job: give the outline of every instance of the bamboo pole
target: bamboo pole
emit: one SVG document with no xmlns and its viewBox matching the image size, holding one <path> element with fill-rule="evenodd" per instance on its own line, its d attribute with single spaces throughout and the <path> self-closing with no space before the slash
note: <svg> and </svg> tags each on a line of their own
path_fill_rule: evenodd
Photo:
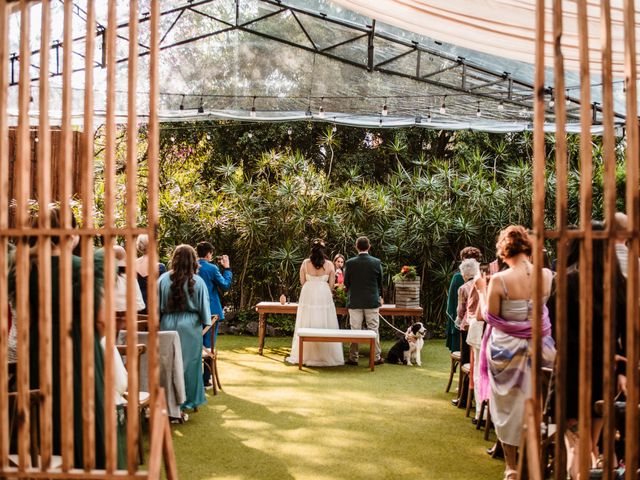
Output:
<svg viewBox="0 0 640 480">
<path fill-rule="evenodd" d="M 94 261 L 93 238 L 89 236 L 81 236 L 82 261 L 81 268 L 81 283 L 83 290 L 81 298 L 82 385 L 83 435 L 83 466 L 87 471 L 95 467 L 95 416 L 96 412 L 94 358 L 95 353 L 94 280 Z M 95 0 L 88 0 L 86 9 L 85 66 L 84 130 L 80 168 L 82 181 L 83 226 L 93 228 L 93 187 L 94 183 L 93 114 L 94 107 L 93 84 L 93 67 L 95 36 Z M 107 350 L 107 356 L 113 351 Z"/>
<path fill-rule="evenodd" d="M 30 321 L 29 298 L 29 247 L 26 238 L 22 238 L 17 242 L 16 257 L 16 285 L 17 341 L 17 401 L 19 470 L 30 467 L 29 450 L 30 419 L 29 364 L 29 331 Z M 29 227 L 28 206 L 30 166 L 29 101 L 30 94 L 29 81 L 30 50 L 29 46 L 30 26 L 30 8 L 27 0 L 20 0 L 20 63 L 18 107 L 19 111 L 15 170 L 16 202 L 16 227 L 25 229 Z"/>
<path fill-rule="evenodd" d="M 566 280 L 567 262 L 567 231 L 568 187 L 567 175 L 568 169 L 566 127 L 566 104 L 563 97 L 559 97 L 558 92 L 565 92 L 564 75 L 564 59 L 562 51 L 563 21 L 562 0 L 554 0 L 553 5 L 554 65 L 554 87 L 556 99 L 554 103 L 556 128 L 555 143 L 556 183 L 556 228 L 559 233 L 557 244 L 556 280 L 556 337 L 557 351 L 555 372 L 556 376 L 556 399 L 555 404 L 556 432 L 556 438 L 564 438 L 566 423 L 567 335 L 567 284 Z M 554 479 L 559 480 L 566 480 L 566 451 L 564 447 L 564 442 L 555 442 L 555 458 Z"/>
<path fill-rule="evenodd" d="M 136 277 L 133 273 L 135 269 L 136 252 L 134 246 L 134 235 L 130 233 L 126 234 L 127 301 L 126 323 L 127 327 L 127 351 L 128 389 L 130 404 L 127 417 L 128 469 L 131 474 L 137 470 L 137 443 L 142 440 L 139 435 L 139 413 L 136 407 L 139 389 L 138 375 L 137 334 L 135 287 Z M 136 110 L 137 92 L 138 25 L 137 2 L 131 1 L 129 11 L 129 46 L 128 79 L 127 155 L 126 172 L 127 180 L 126 197 L 126 216 L 128 228 L 135 228 L 137 221 L 137 114 Z"/>
<path fill-rule="evenodd" d="M 580 301 L 580 378 L 579 425 L 579 432 L 591 432 L 592 397 L 591 393 L 592 361 L 592 344 L 593 340 L 592 327 L 592 304 L 592 239 L 591 234 L 592 196 L 592 160 L 590 94 L 590 70 L 589 66 L 587 10 L 586 0 L 578 0 L 577 4 L 580 59 L 580 118 L 581 122 L 580 149 L 580 226 L 585 235 L 580 247 L 580 277 L 579 281 Z M 587 478 L 591 465 L 591 453 L 590 434 L 580 435 L 579 449 L 580 469 L 580 478 Z"/>
<path fill-rule="evenodd" d="M 47 469 L 50 464 L 52 452 L 52 336 L 51 249 L 51 240 L 47 237 L 38 237 L 39 306 L 39 381 L 41 394 L 40 399 L 40 447 L 42 468 Z M 38 227 L 45 230 L 50 228 L 50 211 L 48 207 L 51 200 L 51 136 L 48 112 L 49 108 L 49 54 L 51 22 L 51 9 L 50 0 L 43 0 L 41 4 L 41 34 L 39 96 L 38 165 L 38 199 L 40 207 Z"/>
<path fill-rule="evenodd" d="M 59 281 L 60 295 L 59 299 L 60 345 L 60 410 L 62 467 L 64 471 L 69 470 L 74 464 L 74 445 L 73 348 L 71 336 L 72 324 L 72 259 L 70 238 L 68 232 L 60 236 Z M 58 177 L 59 183 L 58 191 L 60 196 L 60 220 L 63 231 L 71 229 L 71 207 L 70 202 L 72 178 L 72 129 L 71 125 L 72 105 L 72 36 L 73 2 L 65 1 L 64 7 L 62 114 L 62 138 L 61 171 Z"/>
<path fill-rule="evenodd" d="M 108 7 L 108 21 L 106 35 L 107 100 L 106 110 L 105 182 L 105 220 L 104 229 L 107 230 L 114 227 L 115 183 L 115 146 L 116 126 L 115 122 L 116 48 L 116 14 L 117 7 L 116 0 L 109 0 Z M 105 355 L 105 422 L 106 468 L 107 473 L 113 473 L 117 467 L 116 409 L 114 395 L 114 362 L 113 355 Z M 115 268 L 113 250 L 114 236 L 107 231 L 105 237 L 105 304 L 106 352 L 114 351 L 115 337 L 114 288 L 114 276 Z"/>
<path fill-rule="evenodd" d="M 147 310 L 149 315 L 148 333 L 148 366 L 149 390 L 151 394 L 151 405 L 157 406 L 157 391 L 159 384 L 159 373 L 158 356 L 159 346 L 157 333 L 159 326 L 157 298 L 158 258 L 157 245 L 157 233 L 159 217 L 158 208 L 158 176 L 159 154 L 159 133 L 158 112 L 159 96 L 158 63 L 159 40 L 158 29 L 160 7 L 158 0 L 152 0 L 151 4 L 150 35 L 150 67 L 149 127 L 147 165 L 148 169 L 147 191 L 148 195 L 147 211 L 148 239 L 148 257 L 149 261 L 148 272 Z M 153 409 L 152 413 L 154 417 L 160 413 Z"/>
<path fill-rule="evenodd" d="M 605 172 L 604 179 L 604 189 L 605 199 L 604 206 L 606 231 L 610 236 L 607 245 L 604 262 L 603 297 L 603 386 L 604 408 L 603 451 L 604 464 L 603 471 L 605 480 L 613 480 L 614 474 L 615 413 L 613 409 L 614 390 L 615 318 L 615 310 L 614 293 L 616 289 L 615 264 L 617 260 L 615 252 L 615 242 L 613 238 L 616 232 L 614 221 L 616 197 L 615 173 L 616 169 L 615 148 L 615 134 L 613 102 L 612 51 L 611 9 L 610 0 L 602 0 L 601 9 L 602 75 L 603 123 L 604 128 L 603 141 L 603 152 Z"/>
<path fill-rule="evenodd" d="M 8 219 L 9 203 L 8 199 L 9 183 L 8 139 L 7 104 L 8 80 L 8 6 L 6 2 L 0 2 L 0 285 L 7 285 L 7 261 L 8 237 L 2 232 L 8 228 Z M 0 469 L 6 468 L 8 464 L 9 447 L 8 390 L 8 368 L 0 368 Z M 8 333 L 8 300 L 7 289 L 0 287 L 0 365 L 8 365 L 7 343 Z"/>
<path fill-rule="evenodd" d="M 626 96 L 627 166 L 626 203 L 629 226 L 629 255 L 627 283 L 627 330 L 626 334 L 627 374 L 627 403 L 631 407 L 626 409 L 626 422 L 625 435 L 627 439 L 625 455 L 626 472 L 632 472 L 631 478 L 635 478 L 638 467 L 638 444 L 635 440 L 639 435 L 636 406 L 640 399 L 638 391 L 638 362 L 639 358 L 638 339 L 638 317 L 640 313 L 638 303 L 639 293 L 638 264 L 637 260 L 640 249 L 640 239 L 638 235 L 640 223 L 639 214 L 638 169 L 638 135 L 637 80 L 635 4 L 634 0 L 624 0 L 625 73 Z"/>
</svg>

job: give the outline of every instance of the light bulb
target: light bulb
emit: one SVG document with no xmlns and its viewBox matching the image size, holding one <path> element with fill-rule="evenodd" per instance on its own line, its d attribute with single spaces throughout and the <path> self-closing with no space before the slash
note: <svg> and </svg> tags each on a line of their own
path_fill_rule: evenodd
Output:
<svg viewBox="0 0 640 480">
<path fill-rule="evenodd" d="M 325 116 L 324 107 L 322 106 L 320 106 L 319 111 L 319 118 L 324 118 Z"/>
<path fill-rule="evenodd" d="M 386 102 L 383 106 L 381 113 L 382 116 L 387 116 L 388 114 L 388 108 L 386 104 Z"/>
<path fill-rule="evenodd" d="M 553 108 L 555 104 L 554 98 L 552 97 L 549 102 L 549 104 L 548 104 L 550 108 Z"/>
<path fill-rule="evenodd" d="M 175 142 L 175 137 L 173 136 L 171 136 L 170 139 L 171 142 Z"/>
<path fill-rule="evenodd" d="M 290 137 L 292 134 L 292 130 L 290 127 L 287 131 L 287 133 Z"/>
<path fill-rule="evenodd" d="M 480 107 L 478 105 L 477 109 L 476 114 L 477 117 L 481 117 L 482 115 Z"/>
<path fill-rule="evenodd" d="M 250 139 L 253 137 L 253 133 L 252 132 L 248 132 L 247 137 L 248 135 L 249 140 Z"/>
<path fill-rule="evenodd" d="M 256 111 L 255 106 L 252 106 L 251 110 L 250 115 L 252 118 L 255 118 L 257 114 Z"/>
<path fill-rule="evenodd" d="M 431 123 L 432 119 L 430 111 L 427 116 L 427 123 Z"/>
<path fill-rule="evenodd" d="M 334 123 L 332 130 L 334 133 L 337 131 L 337 127 Z"/>
<path fill-rule="evenodd" d="M 206 139 L 209 140 L 211 139 L 211 137 L 209 133 L 206 134 Z"/>
<path fill-rule="evenodd" d="M 499 106 L 498 104 L 498 109 L 499 111 L 503 111 L 504 110 L 504 106 L 503 101 L 500 101 Z"/>
</svg>

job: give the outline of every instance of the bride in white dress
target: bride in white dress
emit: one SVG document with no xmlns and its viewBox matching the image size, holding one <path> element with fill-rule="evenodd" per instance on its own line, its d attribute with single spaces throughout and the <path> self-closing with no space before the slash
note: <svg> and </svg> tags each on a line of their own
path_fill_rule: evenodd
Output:
<svg viewBox="0 0 640 480">
<path fill-rule="evenodd" d="M 298 364 L 298 337 L 297 332 L 299 328 L 326 328 L 335 329 L 339 328 L 332 292 L 335 281 L 335 268 L 332 262 L 326 258 L 325 245 L 322 240 L 314 240 L 312 247 L 310 257 L 303 262 L 300 269 L 300 279 L 302 287 L 298 303 L 294 336 L 290 356 L 285 359 L 287 363 Z M 303 364 L 307 366 L 315 366 L 322 367 L 344 365 L 344 359 L 342 343 L 309 342 L 305 345 L 304 352 Z"/>
</svg>

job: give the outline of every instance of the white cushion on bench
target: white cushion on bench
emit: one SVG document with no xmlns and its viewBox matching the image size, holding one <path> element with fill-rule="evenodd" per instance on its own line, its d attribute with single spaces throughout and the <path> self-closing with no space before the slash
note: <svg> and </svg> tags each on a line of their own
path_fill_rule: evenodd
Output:
<svg viewBox="0 0 640 480">
<path fill-rule="evenodd" d="M 376 338 L 376 332 L 369 330 L 332 329 L 310 328 L 301 328 L 297 330 L 298 337 L 314 337 L 337 338 L 361 338 L 365 339 L 372 338 Z"/>
</svg>

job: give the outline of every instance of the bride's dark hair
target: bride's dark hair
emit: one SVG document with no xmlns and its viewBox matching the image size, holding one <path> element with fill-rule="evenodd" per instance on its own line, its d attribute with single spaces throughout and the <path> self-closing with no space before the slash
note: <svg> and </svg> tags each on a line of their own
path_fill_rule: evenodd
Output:
<svg viewBox="0 0 640 480">
<path fill-rule="evenodd" d="M 312 264 L 316 269 L 320 269 L 324 267 L 324 263 L 327 258 L 325 250 L 325 245 L 324 241 L 320 239 L 317 239 L 313 241 L 311 249 L 310 260 Z"/>
</svg>

